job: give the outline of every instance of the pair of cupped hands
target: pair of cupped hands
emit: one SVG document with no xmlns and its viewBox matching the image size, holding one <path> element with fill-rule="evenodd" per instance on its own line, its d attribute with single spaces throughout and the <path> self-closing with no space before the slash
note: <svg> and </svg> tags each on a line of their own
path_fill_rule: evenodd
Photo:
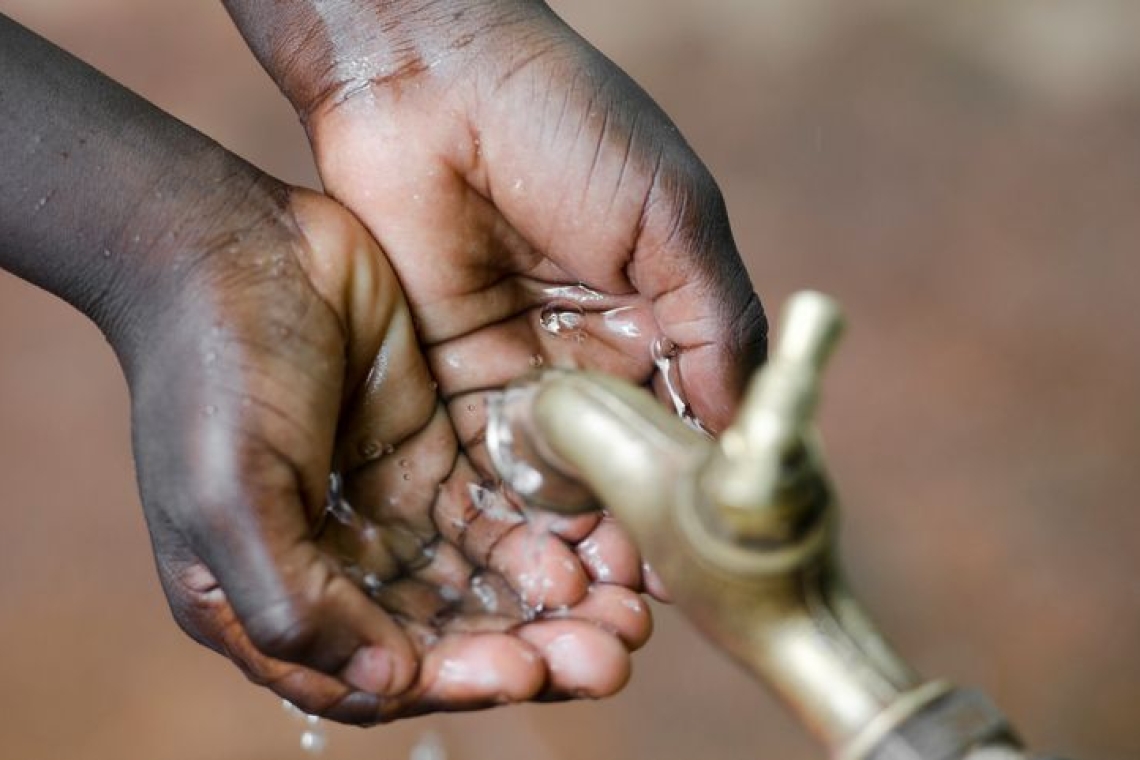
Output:
<svg viewBox="0 0 1140 760">
<path fill-rule="evenodd" d="M 764 353 L 764 317 L 733 243 L 722 198 L 708 172 L 661 110 L 627 76 L 566 26 L 548 7 L 531 0 L 390 4 L 337 26 L 324 17 L 263 36 L 256 12 L 228 3 L 255 52 L 294 103 L 307 129 L 328 197 L 261 178 L 245 194 L 276 199 L 265 212 L 221 209 L 198 259 L 182 273 L 177 297 L 135 327 L 137 348 L 125 362 L 131 385 L 139 480 L 163 586 L 179 623 L 193 638 L 231 658 L 249 677 L 310 713 L 362 725 L 432 711 L 612 694 L 629 678 L 629 654 L 648 638 L 652 623 L 640 592 L 661 593 L 618 524 L 600 515 L 560 519 L 521 509 L 496 481 L 483 441 L 486 396 L 541 364 L 599 370 L 667 394 L 650 349 L 659 336 L 674 343 L 683 391 L 695 415 L 713 432 L 728 423 L 743 379 Z M 551 306 L 576 312 L 572 337 L 541 325 Z M 340 475 L 330 503 L 330 471 Z"/>
</svg>

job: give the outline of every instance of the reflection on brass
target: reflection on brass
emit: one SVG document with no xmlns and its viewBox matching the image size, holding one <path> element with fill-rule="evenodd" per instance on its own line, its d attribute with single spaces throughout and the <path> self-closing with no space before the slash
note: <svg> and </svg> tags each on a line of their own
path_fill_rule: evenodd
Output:
<svg viewBox="0 0 1140 760">
<path fill-rule="evenodd" d="M 980 693 L 920 679 L 883 638 L 845 585 L 836 555 L 837 504 L 812 425 L 823 367 L 842 330 L 842 318 L 834 301 L 811 292 L 795 295 L 786 309 L 780 339 L 768 364 L 753 377 L 737 421 L 714 442 L 670 414 L 649 393 L 608 376 L 551 370 L 522 382 L 492 405 L 488 433 L 489 449 L 503 479 L 539 506 L 571 513 L 598 507 L 590 493 L 622 520 L 663 580 L 676 604 L 707 636 L 770 686 L 839 760 L 944 760 L 1025 757 L 1003 718 Z"/>
</svg>

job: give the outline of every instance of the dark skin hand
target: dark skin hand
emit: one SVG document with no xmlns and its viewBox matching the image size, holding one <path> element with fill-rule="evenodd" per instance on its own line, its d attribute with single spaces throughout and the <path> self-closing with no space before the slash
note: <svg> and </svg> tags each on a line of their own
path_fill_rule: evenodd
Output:
<svg viewBox="0 0 1140 760">
<path fill-rule="evenodd" d="M 637 593 L 647 582 L 634 549 L 609 520 L 540 518 L 523 511 L 460 452 L 455 410 L 442 401 L 396 277 L 373 238 L 343 207 L 321 196 L 284 186 L 2 16 L 0 21 L 0 266 L 60 296 L 95 320 L 114 347 L 130 385 L 139 484 L 162 585 L 178 623 L 195 639 L 231 658 L 247 675 L 309 712 L 360 724 L 436 710 L 468 709 L 515 701 L 605 695 L 619 689 L 628 675 L 628 653 L 647 639 L 651 618 Z M 343 492 L 356 510 L 328 506 L 329 472 L 343 472 Z M 489 354 L 469 370 L 485 372 L 510 345 L 490 334 Z"/>
<path fill-rule="evenodd" d="M 697 418 L 715 432 L 729 422 L 743 380 L 764 356 L 766 331 L 764 315 L 734 246 L 721 194 L 711 176 L 662 111 L 634 82 L 536 0 L 436 0 L 432 2 L 224 0 L 260 60 L 294 105 L 306 125 L 327 191 L 354 212 L 383 245 L 405 289 L 433 373 L 450 405 L 452 424 L 475 471 L 487 471 L 479 441 L 483 391 L 500 387 L 538 362 L 603 370 L 654 387 L 669 402 L 665 381 L 651 360 L 650 343 L 662 335 L 678 348 L 679 388 Z M 544 306 L 569 302 L 585 309 L 584 340 L 560 340 L 539 327 Z M 499 360 L 485 360 L 490 346 Z"/>
<path fill-rule="evenodd" d="M 743 380 L 764 355 L 766 323 L 734 245 L 721 195 L 708 172 L 659 108 L 627 76 L 568 28 L 546 5 L 532 0 L 437 0 L 430 2 L 226 0 L 225 4 L 266 69 L 295 106 L 308 131 L 326 190 L 353 211 L 383 246 L 405 291 L 431 376 L 414 382 L 439 389 L 447 414 L 413 402 L 381 414 L 386 388 L 367 389 L 356 422 L 338 459 L 355 478 L 346 488 L 350 501 L 371 514 L 405 514 L 408 529 L 422 541 L 446 540 L 460 546 L 468 563 L 508 566 L 460 528 L 481 496 L 470 484 L 494 485 L 484 441 L 486 395 L 537 366 L 570 366 L 599 370 L 654 387 L 666 403 L 679 403 L 714 432 L 730 420 Z M 514 557 L 549 558 L 540 570 L 515 566 L 515 592 L 546 607 L 580 604 L 585 583 L 571 568 L 577 553 L 589 577 L 639 588 L 646 582 L 638 563 L 618 557 L 627 541 L 617 525 L 607 520 L 588 544 L 577 543 L 578 529 L 536 551 L 519 548 L 527 542 L 523 530 L 504 531 L 496 547 Z M 538 698 L 605 694 L 622 679 L 590 688 L 551 667 L 551 682 L 533 694 Z M 658 341 L 676 351 L 671 378 L 660 372 L 650 349 Z M 433 592 L 411 587 L 401 593 L 409 605 L 431 609 Z M 620 614 L 619 599 L 589 601 L 608 620 Z M 429 496 L 417 483 L 444 483 L 438 496 Z M 373 500 L 381 491 L 396 498 L 392 508 Z M 396 438 L 394 454 L 381 453 Z"/>
</svg>

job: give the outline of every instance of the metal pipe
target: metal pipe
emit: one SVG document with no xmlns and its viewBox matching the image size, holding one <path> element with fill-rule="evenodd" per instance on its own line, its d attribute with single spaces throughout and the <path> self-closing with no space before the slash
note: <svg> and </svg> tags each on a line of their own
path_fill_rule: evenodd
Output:
<svg viewBox="0 0 1140 760">
<path fill-rule="evenodd" d="M 835 302 L 815 292 L 795 295 L 786 311 L 783 331 L 770 362 L 753 378 L 736 422 L 714 442 L 670 414 L 647 392 L 610 377 L 590 373 L 546 371 L 514 385 L 490 404 L 487 440 L 491 457 L 504 482 L 533 504 L 561 512 L 579 512 L 605 505 L 624 523 L 682 611 L 711 639 L 769 686 L 839 760 L 1006 760 L 1025 757 L 1004 719 L 980 693 L 922 680 L 888 644 L 844 584 L 836 555 L 838 508 L 811 422 L 818 402 L 821 372 L 843 328 Z"/>
</svg>

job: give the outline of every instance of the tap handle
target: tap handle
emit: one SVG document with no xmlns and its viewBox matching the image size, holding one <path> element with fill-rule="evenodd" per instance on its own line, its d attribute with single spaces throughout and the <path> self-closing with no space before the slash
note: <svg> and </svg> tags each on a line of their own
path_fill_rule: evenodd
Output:
<svg viewBox="0 0 1140 760">
<path fill-rule="evenodd" d="M 844 322 L 839 306 L 830 298 L 817 292 L 803 291 L 793 296 L 785 307 L 780 335 L 768 364 L 757 373 L 749 386 L 738 419 L 725 431 L 705 473 L 704 485 L 723 530 L 744 540 L 779 540 L 785 538 L 808 509 L 818 507 L 824 473 L 822 461 L 809 450 L 812 425 L 818 401 L 823 370 L 842 333 Z"/>
</svg>

